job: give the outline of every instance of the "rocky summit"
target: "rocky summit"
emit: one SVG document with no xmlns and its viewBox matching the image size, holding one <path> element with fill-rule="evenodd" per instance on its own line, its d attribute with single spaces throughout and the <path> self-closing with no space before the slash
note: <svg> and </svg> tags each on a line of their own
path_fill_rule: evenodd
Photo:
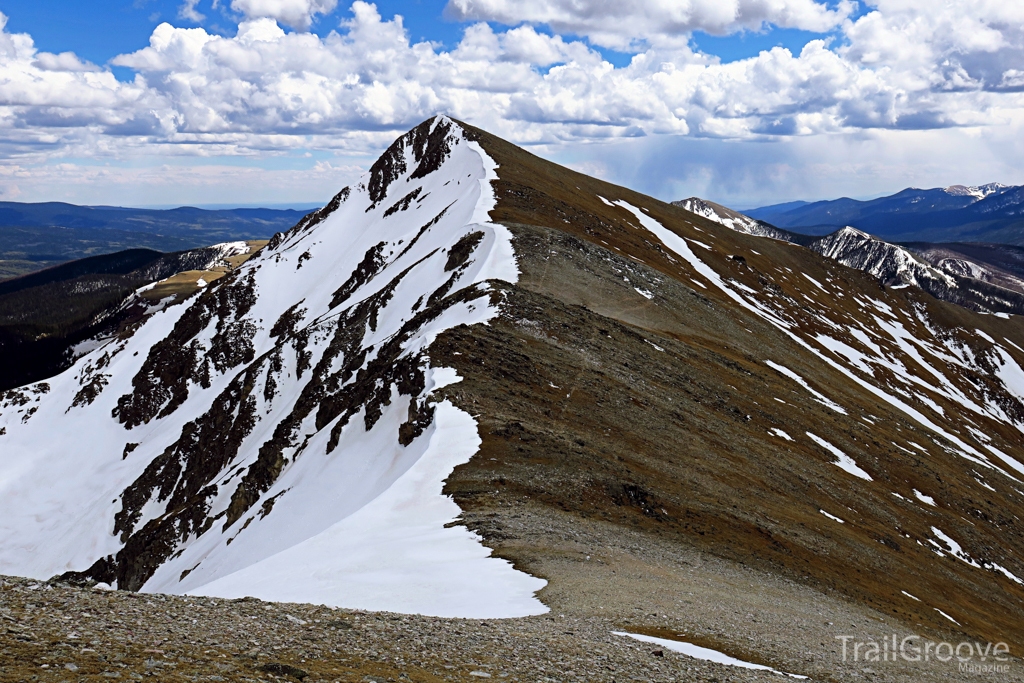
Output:
<svg viewBox="0 0 1024 683">
<path fill-rule="evenodd" d="M 998 644 L 1002 680 L 1021 680 L 1024 639 L 1024 325 L 1016 314 L 981 314 L 913 287 L 893 284 L 777 236 L 736 230 L 717 220 L 560 167 L 462 122 L 435 116 L 399 138 L 359 181 L 225 275 L 100 339 L 63 374 L 0 395 L 0 573 L 10 576 L 0 589 L 0 680 L 304 680 L 743 681 L 795 676 L 818 681 L 945 681 L 962 676 L 956 659 L 896 658 L 892 642 Z"/>
</svg>

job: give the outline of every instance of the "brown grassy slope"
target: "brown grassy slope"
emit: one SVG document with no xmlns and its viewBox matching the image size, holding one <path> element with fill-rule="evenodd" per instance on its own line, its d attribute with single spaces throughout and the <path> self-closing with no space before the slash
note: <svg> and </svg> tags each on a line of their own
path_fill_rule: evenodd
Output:
<svg viewBox="0 0 1024 683">
<path fill-rule="evenodd" d="M 926 334 L 913 309 L 925 310 L 933 324 L 973 345 L 977 340 L 958 330 L 979 328 L 1024 346 L 1021 322 L 976 315 L 913 290 L 885 291 L 871 278 L 792 245 L 743 235 L 651 198 L 564 169 L 477 130 L 477 137 L 499 165 L 494 219 L 513 227 L 522 276 L 518 286 L 507 288 L 504 318 L 489 327 L 454 330 L 441 338 L 431 355 L 457 368 L 466 380 L 449 391 L 455 400 L 479 417 L 484 444 L 480 454 L 451 477 L 448 489 L 493 546 L 527 569 L 539 548 L 524 548 L 504 538 L 507 520 L 521 513 L 542 514 L 545 507 L 635 528 L 795 578 L 896 617 L 910 626 L 951 627 L 936 609 L 954 616 L 968 635 L 1024 645 L 1024 590 L 1005 577 L 935 553 L 927 547 L 933 525 L 958 540 L 972 557 L 994 561 L 1024 577 L 1020 486 L 1000 472 L 981 468 L 946 450 L 928 430 L 837 372 L 773 326 L 743 310 L 719 291 L 694 285 L 701 278 L 671 254 L 626 211 L 606 205 L 596 195 L 629 201 L 679 234 L 714 247 L 698 255 L 721 274 L 782 302 L 802 338 L 829 329 L 824 320 L 879 326 L 850 300 L 869 297 L 890 306 L 908 328 Z M 1020 432 L 1002 423 L 972 415 L 970 420 L 1007 453 L 1020 453 Z M 834 457 L 804 436 L 810 431 L 835 444 L 872 475 L 872 483 L 853 477 L 832 464 Z M 806 391 L 765 365 L 766 358 L 789 367 L 848 411 L 844 416 L 816 402 Z M 946 412 L 943 428 L 979 448 L 960 406 L 932 397 Z M 819 290 L 801 272 L 844 293 L 843 298 Z M 986 377 L 967 373 L 958 380 L 966 391 Z M 906 357 L 906 368 L 926 382 L 932 377 Z M 936 498 L 937 508 L 914 498 L 914 489 Z M 768 434 L 772 428 L 783 429 L 794 442 Z M 634 284 L 655 294 L 650 301 L 636 292 Z M 819 509 L 846 520 L 844 525 L 830 520 Z M 997 490 L 983 488 L 976 475 Z"/>
</svg>

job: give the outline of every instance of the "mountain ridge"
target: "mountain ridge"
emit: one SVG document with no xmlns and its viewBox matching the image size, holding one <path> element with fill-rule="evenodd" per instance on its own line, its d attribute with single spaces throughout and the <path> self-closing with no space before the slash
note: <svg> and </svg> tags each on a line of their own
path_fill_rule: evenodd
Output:
<svg viewBox="0 0 1024 683">
<path fill-rule="evenodd" d="M 769 223 L 751 217 L 719 204 L 695 197 L 683 200 L 671 202 L 671 204 L 724 225 L 738 232 L 796 243 L 805 243 L 809 240 L 803 235 L 780 229 Z"/>
<path fill-rule="evenodd" d="M 745 566 L 926 633 L 1007 639 L 1024 614 L 1024 538 L 1014 520 L 1021 507 L 1019 433 L 1024 420 L 1024 334 L 1019 317 L 980 316 L 912 289 L 881 288 L 876 278 L 786 242 L 742 234 L 701 216 L 552 164 L 471 126 L 443 118 L 426 121 L 395 142 L 364 179 L 193 299 L 157 314 L 127 337 L 91 352 L 60 378 L 6 395 L 0 407 L 6 462 L 6 480 L 23 484 L 0 498 L 2 571 L 112 583 L 120 588 L 194 593 L 233 576 L 215 592 L 233 597 L 252 589 L 266 597 L 380 608 L 383 593 L 402 599 L 407 583 L 346 565 L 344 558 L 379 548 L 349 523 L 374 492 L 394 512 L 403 474 L 362 476 L 393 463 L 431 464 L 433 438 L 453 433 L 464 462 L 438 464 L 432 491 L 453 504 L 412 537 L 435 541 L 451 523 L 472 561 L 511 572 L 472 587 L 488 594 L 481 607 L 509 588 L 519 609 L 542 611 L 533 591 L 550 604 L 579 606 L 601 567 L 588 561 L 601 545 L 559 546 L 582 528 L 637 538 L 628 559 L 600 556 L 621 593 L 629 591 L 631 565 L 651 574 L 679 571 L 676 562 L 646 548 L 693 548 L 741 571 Z M 35 431 L 41 418 L 110 435 L 105 446 L 75 455 L 101 495 L 79 500 L 89 514 L 55 514 L 53 529 L 32 527 L 31 517 L 53 501 L 73 498 L 81 482 L 62 482 L 59 496 L 32 482 L 60 463 L 60 443 Z M 780 659 L 817 672 L 804 655 L 817 644 L 799 639 L 774 643 Z M 303 497 L 336 507 L 330 519 L 302 506 Z M 659 628 L 638 602 L 635 628 Z M 321 493 L 320 484 L 343 491 L 345 502 Z M 397 606 L 411 612 L 437 608 L 412 601 Z M 303 527 L 306 540 L 271 531 Z M 44 544 L 48 557 L 20 550 Z"/>
<path fill-rule="evenodd" d="M 170 209 L 147 209 L 130 207 L 77 205 L 63 202 L 43 202 L 29 203 L 0 201 L 0 224 L 27 227 L 59 227 L 142 231 L 179 236 L 187 235 L 189 230 L 200 226 L 231 231 L 244 230 L 260 232 L 253 237 L 264 237 L 268 226 L 277 226 L 290 221 L 292 225 L 307 212 L 293 209 L 236 208 L 232 209 L 205 209 L 189 206 L 180 206 Z M 235 232 L 228 232 L 227 236 L 235 236 Z"/>
<path fill-rule="evenodd" d="M 0 282 L 0 391 L 49 378 L 63 370 L 87 349 L 97 346 L 174 300 L 181 300 L 221 276 L 261 246 L 261 241 L 229 243 L 169 254 L 143 249 L 123 251 L 74 261 Z"/>
</svg>

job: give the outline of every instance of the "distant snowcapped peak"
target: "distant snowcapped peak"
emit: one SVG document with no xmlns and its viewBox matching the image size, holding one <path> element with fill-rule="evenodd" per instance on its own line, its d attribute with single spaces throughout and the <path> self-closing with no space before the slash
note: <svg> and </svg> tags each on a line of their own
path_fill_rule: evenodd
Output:
<svg viewBox="0 0 1024 683">
<path fill-rule="evenodd" d="M 835 232 L 836 237 L 856 237 L 862 239 L 877 239 L 872 236 L 851 226 L 846 226 Z"/>
<path fill-rule="evenodd" d="M 986 196 L 993 194 L 1012 187 L 1012 186 L 1001 183 L 991 183 L 980 186 L 978 189 L 985 193 Z"/>
<path fill-rule="evenodd" d="M 980 200 L 1008 186 L 1000 183 L 990 183 L 979 186 L 952 185 L 943 189 L 946 193 L 953 196 L 970 196 Z"/>
<path fill-rule="evenodd" d="M 696 197 L 691 197 L 687 199 L 673 202 L 671 203 L 676 206 L 742 233 L 788 241 L 787 235 L 773 226 L 718 204 Z"/>
</svg>

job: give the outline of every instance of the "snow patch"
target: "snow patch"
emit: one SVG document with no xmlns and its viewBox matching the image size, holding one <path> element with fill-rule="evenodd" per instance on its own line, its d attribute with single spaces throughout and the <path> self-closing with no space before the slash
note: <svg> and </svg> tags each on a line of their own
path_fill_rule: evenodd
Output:
<svg viewBox="0 0 1024 683">
<path fill-rule="evenodd" d="M 816 401 L 840 414 L 846 415 L 847 411 L 843 407 L 832 401 L 819 392 L 811 388 L 803 378 L 793 371 L 786 367 L 769 360 L 765 360 L 766 364 L 781 374 L 794 381 L 812 395 Z"/>
<path fill-rule="evenodd" d="M 807 436 L 820 446 L 830 452 L 837 458 L 837 462 L 833 463 L 848 473 L 859 478 L 869 481 L 873 481 L 870 475 L 858 466 L 854 460 L 832 444 L 824 439 L 810 432 L 806 432 Z"/>
<path fill-rule="evenodd" d="M 734 658 L 718 651 L 684 642 L 626 632 L 612 631 L 613 635 L 632 638 L 639 641 L 657 645 L 693 658 L 725 665 L 754 670 L 768 671 L 773 673 L 798 679 L 807 679 L 807 677 L 780 671 L 767 666 L 755 664 Z"/>
<path fill-rule="evenodd" d="M 801 273 L 804 277 L 815 285 L 824 292 L 828 291 L 822 284 L 812 277 L 805 273 Z"/>
<path fill-rule="evenodd" d="M 649 300 L 653 299 L 654 294 L 649 291 L 637 287 L 633 287 L 635 291 L 645 298 Z"/>
<path fill-rule="evenodd" d="M 921 501 L 935 508 L 936 504 L 933 498 L 913 488 L 913 493 L 916 498 Z"/>
<path fill-rule="evenodd" d="M 820 513 L 830 519 L 839 523 L 845 524 L 845 521 L 840 518 L 829 513 L 819 508 Z"/>
</svg>

